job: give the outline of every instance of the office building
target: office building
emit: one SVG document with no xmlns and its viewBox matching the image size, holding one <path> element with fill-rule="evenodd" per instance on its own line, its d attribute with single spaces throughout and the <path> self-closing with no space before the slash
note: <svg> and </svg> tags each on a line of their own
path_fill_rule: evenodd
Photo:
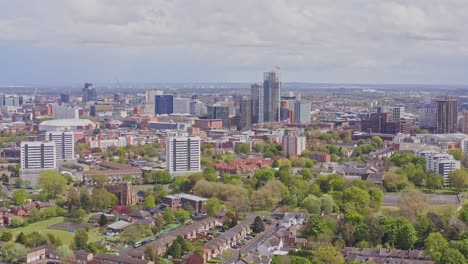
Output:
<svg viewBox="0 0 468 264">
<path fill-rule="evenodd" d="M 223 122 L 223 127 L 228 128 L 230 127 L 229 111 L 229 107 L 227 106 L 218 105 L 214 105 L 212 106 L 208 106 L 207 109 L 207 115 L 209 119 L 221 119 Z"/>
<path fill-rule="evenodd" d="M 216 105 L 223 106 L 224 106 L 228 107 L 228 112 L 229 116 L 235 116 L 235 106 L 234 102 L 226 99 L 222 101 L 216 103 Z"/>
<path fill-rule="evenodd" d="M 264 108 L 264 104 L 263 85 L 256 84 L 252 84 L 251 87 L 252 108 L 252 123 L 256 124 L 260 124 L 264 122 L 264 118 L 263 117 L 264 113 L 263 108 Z"/>
<path fill-rule="evenodd" d="M 92 87 L 92 84 L 90 83 L 85 83 L 83 88 L 82 91 L 82 101 L 84 102 L 88 102 L 97 101 L 97 96 L 96 89 Z"/>
<path fill-rule="evenodd" d="M 171 173 L 178 173 L 197 172 L 201 170 L 200 162 L 201 152 L 201 141 L 199 137 L 170 137 L 166 139 L 166 156 L 167 170 Z"/>
<path fill-rule="evenodd" d="M 294 123 L 309 123 L 311 119 L 311 106 L 310 102 L 296 101 L 294 103 Z"/>
<path fill-rule="evenodd" d="M 457 133 L 458 129 L 458 109 L 459 101 L 451 98 L 448 98 L 443 100 L 436 100 L 437 109 L 437 129 L 436 131 L 438 134 Z"/>
<path fill-rule="evenodd" d="M 190 102 L 190 114 L 196 116 L 200 116 L 204 114 L 206 114 L 206 107 L 204 103 L 200 101 L 196 100 Z"/>
<path fill-rule="evenodd" d="M 419 109 L 419 125 L 421 129 L 426 129 L 433 130 L 437 128 L 437 112 L 435 108 L 422 108 L 424 109 Z"/>
<path fill-rule="evenodd" d="M 79 117 L 79 109 L 77 108 L 72 107 L 68 106 L 62 106 L 55 104 L 53 105 L 52 106 L 52 118 L 55 119 L 78 119 Z"/>
<path fill-rule="evenodd" d="M 49 142 L 54 142 L 56 147 L 56 160 L 59 161 L 70 161 L 75 159 L 74 150 L 75 143 L 74 136 L 74 132 L 47 132 L 46 135 L 46 140 Z"/>
<path fill-rule="evenodd" d="M 62 103 L 69 103 L 70 101 L 70 94 L 63 93 L 60 95 L 60 99 Z"/>
<path fill-rule="evenodd" d="M 26 141 L 20 143 L 20 150 L 21 170 L 50 169 L 56 169 L 56 147 L 55 142 Z"/>
<path fill-rule="evenodd" d="M 401 119 L 403 116 L 405 112 L 405 108 L 403 107 L 393 107 L 392 110 L 393 118 L 393 122 L 397 122 L 401 121 Z"/>
<path fill-rule="evenodd" d="M 187 124 L 185 123 L 181 123 L 163 122 L 148 122 L 148 129 L 153 130 L 186 130 L 187 128 Z"/>
<path fill-rule="evenodd" d="M 283 136 L 282 139 L 282 147 L 287 156 L 290 156 L 301 155 L 302 153 L 306 148 L 306 138 L 303 136 Z"/>
<path fill-rule="evenodd" d="M 161 90 L 149 90 L 145 92 L 145 102 L 144 113 L 150 115 L 154 115 L 155 113 L 156 106 L 155 105 L 155 96 L 159 95 L 163 95 L 163 91 Z"/>
<path fill-rule="evenodd" d="M 172 114 L 174 109 L 173 110 L 173 105 L 174 99 L 172 95 L 156 95 L 155 98 L 155 114 L 158 115 L 168 114 Z"/>
<path fill-rule="evenodd" d="M 241 113 L 240 120 L 240 124 L 239 128 L 242 129 L 247 129 L 252 127 L 252 100 L 250 99 L 242 99 L 240 102 L 240 115 Z"/>
<path fill-rule="evenodd" d="M 16 95 L 10 95 L 0 94 L 0 107 L 3 106 L 19 106 L 20 104 L 20 98 Z"/>
<path fill-rule="evenodd" d="M 263 85 L 264 91 L 264 122 L 279 122 L 280 118 L 280 99 L 281 85 L 279 73 L 277 70 L 272 72 L 264 72 L 264 81 Z"/>
<path fill-rule="evenodd" d="M 190 113 L 190 99 L 186 98 L 173 98 L 173 113 L 184 114 Z"/>
<path fill-rule="evenodd" d="M 90 115 L 94 117 L 101 116 L 112 116 L 113 114 L 113 109 L 114 111 L 113 105 L 109 104 L 99 104 L 95 105 L 92 105 L 90 108 Z"/>
</svg>

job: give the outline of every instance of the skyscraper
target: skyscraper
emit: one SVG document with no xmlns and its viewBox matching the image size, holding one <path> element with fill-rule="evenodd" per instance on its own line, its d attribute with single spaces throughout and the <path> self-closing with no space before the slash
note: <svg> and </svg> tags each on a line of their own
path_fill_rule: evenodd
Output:
<svg viewBox="0 0 468 264">
<path fill-rule="evenodd" d="M 296 101 L 295 100 L 294 107 L 294 123 L 306 123 L 310 122 L 311 118 L 311 113 L 310 115 L 311 110 L 311 106 L 310 102 Z"/>
<path fill-rule="evenodd" d="M 392 108 L 393 118 L 393 122 L 400 122 L 402 117 L 405 112 L 405 108 L 403 107 L 394 107 Z"/>
<path fill-rule="evenodd" d="M 155 114 L 159 115 L 164 114 L 172 114 L 173 112 L 173 96 L 171 95 L 156 95 L 155 98 Z"/>
<path fill-rule="evenodd" d="M 145 93 L 145 105 L 144 110 L 145 114 L 147 114 L 154 115 L 155 113 L 156 106 L 155 103 L 155 96 L 159 95 L 163 95 L 163 91 L 161 90 L 147 90 Z"/>
<path fill-rule="evenodd" d="M 64 103 L 69 103 L 70 101 L 70 94 L 62 93 L 61 96 L 61 102 Z"/>
<path fill-rule="evenodd" d="M 264 122 L 279 122 L 280 118 L 280 95 L 281 85 L 279 73 L 280 72 L 275 71 L 271 72 L 264 72 L 264 81 L 263 85 L 264 89 Z"/>
<path fill-rule="evenodd" d="M 428 129 L 432 131 L 436 129 L 437 125 L 437 112 L 435 108 L 421 108 L 423 109 L 419 109 L 419 124 L 420 128 L 424 129 Z"/>
<path fill-rule="evenodd" d="M 95 101 L 97 100 L 97 96 L 96 89 L 94 88 L 92 88 L 92 83 L 85 83 L 83 88 L 82 91 L 82 101 L 85 102 Z"/>
<path fill-rule="evenodd" d="M 458 129 L 458 109 L 459 101 L 451 98 L 447 98 L 443 100 L 436 100 L 437 110 L 437 133 L 440 134 L 453 133 L 457 133 Z"/>
<path fill-rule="evenodd" d="M 229 112 L 229 106 L 217 105 L 215 103 L 215 105 L 207 107 L 207 112 L 208 118 L 213 119 L 221 119 L 223 122 L 223 127 L 228 128 L 232 125 L 230 125 Z"/>
<path fill-rule="evenodd" d="M 74 160 L 75 159 L 74 152 L 74 133 L 72 132 L 47 132 L 46 135 L 46 139 L 50 142 L 54 142 L 56 147 L 56 158 L 57 160 L 66 161 Z"/>
<path fill-rule="evenodd" d="M 264 111 L 264 104 L 263 85 L 256 84 L 252 84 L 251 87 L 252 108 L 252 123 L 256 124 L 260 124 L 264 122 L 264 115 L 263 117 Z"/>
<path fill-rule="evenodd" d="M 201 142 L 199 137 L 170 137 L 166 139 L 166 154 L 167 170 L 171 173 L 177 173 L 196 172 L 201 170 L 200 162 L 201 152 L 200 150 L 201 146 Z"/>
<path fill-rule="evenodd" d="M 240 111 L 241 115 L 240 120 L 240 129 L 250 128 L 252 125 L 252 99 L 242 99 L 240 102 Z"/>
</svg>

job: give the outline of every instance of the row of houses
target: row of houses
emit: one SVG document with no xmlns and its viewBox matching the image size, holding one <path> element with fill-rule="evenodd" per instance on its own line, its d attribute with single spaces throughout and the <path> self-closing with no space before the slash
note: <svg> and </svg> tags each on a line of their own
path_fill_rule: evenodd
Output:
<svg viewBox="0 0 468 264">
<path fill-rule="evenodd" d="M 251 232 L 251 228 L 252 221 L 243 221 L 238 224 L 219 236 L 207 242 L 204 247 L 204 257 L 207 262 L 212 258 L 217 256 L 221 254 L 226 250 L 234 246 L 247 236 Z"/>
<path fill-rule="evenodd" d="M 28 217 L 31 210 L 36 209 L 40 211 L 42 211 L 54 205 L 52 202 L 31 202 L 33 201 L 21 206 L 16 206 L 9 209 L 5 207 L 1 207 L 0 210 L 0 224 L 1 226 L 6 225 L 10 225 L 13 218 L 15 217 L 19 217 L 26 218 Z"/>
</svg>

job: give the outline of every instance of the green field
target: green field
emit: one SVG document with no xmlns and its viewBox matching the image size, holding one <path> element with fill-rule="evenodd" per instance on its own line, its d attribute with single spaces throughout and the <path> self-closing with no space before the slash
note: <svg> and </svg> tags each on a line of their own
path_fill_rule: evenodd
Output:
<svg viewBox="0 0 468 264">
<path fill-rule="evenodd" d="M 61 240 L 63 244 L 68 245 L 72 243 L 74 236 L 72 232 L 61 230 L 49 229 L 48 227 L 55 224 L 60 223 L 64 221 L 64 217 L 56 217 L 46 220 L 30 224 L 25 227 L 15 228 L 11 230 L 15 238 L 21 231 L 26 235 L 32 232 L 37 231 L 44 235 L 48 233 L 52 234 L 57 237 Z M 99 241 L 103 236 L 99 232 L 99 228 L 92 228 L 88 233 L 88 242 Z"/>
</svg>

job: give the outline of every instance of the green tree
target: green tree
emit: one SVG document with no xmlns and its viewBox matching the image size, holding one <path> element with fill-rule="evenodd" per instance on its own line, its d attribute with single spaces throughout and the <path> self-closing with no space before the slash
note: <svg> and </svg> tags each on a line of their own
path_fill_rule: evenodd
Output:
<svg viewBox="0 0 468 264">
<path fill-rule="evenodd" d="M 309 195 L 307 198 L 302 201 L 302 205 L 301 207 L 307 210 L 309 214 L 321 214 L 321 202 L 317 197 L 313 195 Z"/>
<path fill-rule="evenodd" d="M 157 253 L 150 247 L 152 246 L 146 246 L 144 252 L 144 258 L 147 260 L 155 262 L 155 263 L 159 263 L 159 257 Z"/>
<path fill-rule="evenodd" d="M 255 233 L 260 233 L 264 231 L 265 229 L 264 223 L 260 217 L 261 216 L 256 216 L 253 223 L 252 227 L 252 231 Z"/>
<path fill-rule="evenodd" d="M 166 253 L 167 256 L 172 256 L 174 258 L 180 258 L 182 255 L 182 249 L 180 244 L 176 242 L 175 242 L 171 244 L 171 245 L 168 249 Z"/>
<path fill-rule="evenodd" d="M 431 171 L 427 173 L 426 180 L 426 187 L 433 190 L 442 188 L 443 178 L 442 176 L 434 172 Z"/>
<path fill-rule="evenodd" d="M 172 209 L 172 208 L 167 207 L 169 208 L 167 208 L 165 209 L 162 214 L 164 220 L 166 224 L 171 224 L 174 220 L 174 213 Z"/>
<path fill-rule="evenodd" d="M 37 231 L 36 231 L 29 233 L 26 237 L 26 245 L 31 248 L 34 248 L 43 245 L 47 244 L 47 239 Z"/>
<path fill-rule="evenodd" d="M 356 186 L 352 186 L 344 191 L 343 195 L 344 201 L 346 201 L 348 207 L 352 207 L 359 212 L 361 212 L 368 204 L 370 200 L 370 196 L 368 192 Z"/>
<path fill-rule="evenodd" d="M 312 175 L 313 176 L 311 171 L 309 171 L 311 170 L 307 168 L 303 168 L 301 172 L 301 174 L 304 180 L 308 180 L 312 179 Z"/>
<path fill-rule="evenodd" d="M 218 198 L 214 197 L 212 198 L 210 198 L 206 203 L 205 207 L 206 211 L 209 216 L 215 216 L 221 209 L 221 204 Z"/>
<path fill-rule="evenodd" d="M 154 197 L 151 195 L 148 196 L 144 198 L 144 202 L 143 207 L 146 209 L 154 208 L 156 206 Z"/>
<path fill-rule="evenodd" d="M 371 140 L 373 145 L 377 148 L 379 148 L 383 145 L 383 141 L 381 137 L 377 136 L 373 136 Z"/>
<path fill-rule="evenodd" d="M 400 214 L 408 219 L 413 222 L 415 222 L 418 216 L 427 212 L 429 206 L 429 202 L 428 202 L 425 194 L 420 191 L 416 189 L 413 189 L 402 192 L 399 204 L 400 210 Z"/>
<path fill-rule="evenodd" d="M 26 237 L 24 233 L 22 232 L 20 232 L 16 238 L 15 242 L 18 243 L 23 244 L 23 246 L 26 242 Z"/>
<path fill-rule="evenodd" d="M 449 154 L 453 155 L 454 159 L 458 160 L 459 161 L 463 161 L 464 155 L 462 150 L 460 149 L 453 149 L 448 151 Z"/>
<path fill-rule="evenodd" d="M 1 241 L 7 242 L 13 239 L 13 235 L 10 230 L 5 230 L 1 233 L 0 238 Z"/>
<path fill-rule="evenodd" d="M 92 193 L 91 200 L 93 207 L 97 209 L 102 210 L 107 208 L 111 206 L 112 204 L 111 198 L 108 191 L 106 189 L 102 188 L 94 188 Z"/>
<path fill-rule="evenodd" d="M 461 169 L 460 169 L 453 171 L 450 175 L 450 185 L 454 187 L 456 191 L 460 193 L 463 192 L 464 188 L 468 181 L 468 174 L 465 170 Z"/>
<path fill-rule="evenodd" d="M 443 252 L 439 262 L 437 263 L 444 264 L 466 264 L 467 262 L 467 260 L 465 258 L 458 250 L 450 248 L 445 249 Z"/>
<path fill-rule="evenodd" d="M 87 245 L 88 239 L 88 235 L 85 229 L 79 229 L 75 232 L 74 239 L 74 244 L 77 250 L 85 250 Z"/>
<path fill-rule="evenodd" d="M 14 227 L 18 227 L 22 225 L 23 225 L 24 221 L 23 218 L 16 216 L 12 218 L 11 222 L 11 226 Z"/>
<path fill-rule="evenodd" d="M 424 244 L 424 250 L 425 254 L 431 257 L 431 259 L 437 261 L 435 262 L 440 262 L 440 260 L 442 256 L 443 251 L 445 251 L 448 247 L 448 243 L 447 241 L 441 233 L 437 232 L 436 233 L 432 233 L 425 239 Z"/>
<path fill-rule="evenodd" d="M 99 220 L 99 225 L 101 226 L 105 226 L 108 222 L 108 220 L 106 216 L 104 215 L 106 214 L 101 214 Z"/>
<path fill-rule="evenodd" d="M 160 170 L 152 172 L 153 182 L 157 184 L 167 184 L 171 182 L 172 181 L 172 177 L 170 173 L 164 170 Z"/>
<path fill-rule="evenodd" d="M 263 169 L 257 170 L 254 175 L 254 177 L 258 179 L 258 180 L 265 181 L 273 180 L 275 177 L 275 171 L 272 169 L 265 168 Z"/>
<path fill-rule="evenodd" d="M 313 252 L 314 259 L 319 263 L 328 264 L 343 264 L 346 262 L 345 261 L 342 254 L 332 245 L 331 244 L 327 244 L 327 245 L 320 246 L 315 250 Z"/>
<path fill-rule="evenodd" d="M 250 154 L 250 144 L 248 143 L 242 143 L 238 145 L 237 150 L 238 150 L 240 154 L 241 153 L 248 155 Z"/>
<path fill-rule="evenodd" d="M 332 196 L 327 194 L 323 194 L 320 198 L 320 203 L 322 212 L 327 215 L 333 212 L 337 207 L 336 203 L 334 201 Z"/>
<path fill-rule="evenodd" d="M 74 255 L 73 251 L 67 246 L 66 245 L 62 245 L 58 247 L 57 247 L 56 251 L 58 256 L 59 256 L 60 260 L 64 261 L 62 260 L 69 261 L 64 263 L 67 263 L 73 261 Z"/>
<path fill-rule="evenodd" d="M 47 195 L 50 198 L 55 198 L 59 195 L 62 194 L 65 188 L 67 183 L 66 179 L 62 175 L 57 172 L 53 170 L 47 170 L 40 173 L 39 176 L 38 182 L 42 189 Z"/>
<path fill-rule="evenodd" d="M 162 201 L 163 197 L 164 197 L 169 194 L 168 193 L 164 186 L 159 184 L 156 184 L 153 188 L 153 190 L 155 198 L 155 202 L 158 203 Z"/>
<path fill-rule="evenodd" d="M 184 221 L 190 218 L 190 213 L 187 211 L 181 208 L 179 209 L 177 209 L 174 213 L 174 215 L 179 221 L 184 222 L 186 222 Z"/>
<path fill-rule="evenodd" d="M 26 191 L 22 189 L 18 190 L 16 190 L 13 194 L 13 203 L 18 206 L 23 205 L 26 201 L 28 199 L 28 195 Z"/>
<path fill-rule="evenodd" d="M 7 242 L 1 249 L 2 256 L 2 260 L 8 263 L 25 263 L 26 261 L 26 257 L 27 253 L 26 249 L 23 245 L 12 242 Z"/>
<path fill-rule="evenodd" d="M 103 174 L 95 174 L 97 175 L 93 175 L 92 177 L 94 181 L 95 185 L 99 186 L 102 185 L 106 184 L 109 180 L 107 175 Z"/>
<path fill-rule="evenodd" d="M 175 241 L 177 243 L 181 246 L 181 252 L 183 256 L 186 253 L 190 251 L 189 246 L 184 238 L 180 235 L 178 235 Z"/>
</svg>

